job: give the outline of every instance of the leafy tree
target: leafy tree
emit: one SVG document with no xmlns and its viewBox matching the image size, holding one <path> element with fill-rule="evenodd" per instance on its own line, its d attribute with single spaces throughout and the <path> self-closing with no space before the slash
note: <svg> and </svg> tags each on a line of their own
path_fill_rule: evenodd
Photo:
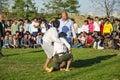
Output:
<svg viewBox="0 0 120 80">
<path fill-rule="evenodd" d="M 35 7 L 33 2 L 30 0 L 15 0 L 15 3 L 12 7 L 13 10 L 12 11 L 14 15 L 16 15 L 17 18 L 30 18 L 34 17 L 37 13 L 37 11 Z"/>
<path fill-rule="evenodd" d="M 8 6 L 9 8 L 8 1 L 9 0 L 0 0 L 0 13 L 3 13 L 8 12 Z"/>
<path fill-rule="evenodd" d="M 59 14 L 61 11 L 65 10 L 69 12 L 70 13 L 78 13 L 79 11 L 77 9 L 79 6 L 80 8 L 78 0 L 49 0 L 48 3 L 44 3 L 43 5 L 44 5 L 47 11 L 48 14 L 48 12 L 51 13 L 55 13 Z"/>
</svg>

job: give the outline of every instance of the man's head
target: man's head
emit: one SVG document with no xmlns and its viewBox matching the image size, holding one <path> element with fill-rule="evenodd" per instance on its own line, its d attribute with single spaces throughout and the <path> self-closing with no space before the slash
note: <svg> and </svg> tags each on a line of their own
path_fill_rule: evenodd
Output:
<svg viewBox="0 0 120 80">
<path fill-rule="evenodd" d="M 59 32 L 59 37 L 64 37 L 64 38 L 68 35 L 66 33 L 62 32 L 60 34 Z"/>
<path fill-rule="evenodd" d="M 68 16 L 67 12 L 65 11 L 63 11 L 61 15 L 62 15 L 62 18 L 65 22 L 67 20 Z"/>
<path fill-rule="evenodd" d="M 58 20 L 54 20 L 56 21 L 53 21 L 53 25 L 55 28 L 59 28 L 60 22 Z"/>
</svg>

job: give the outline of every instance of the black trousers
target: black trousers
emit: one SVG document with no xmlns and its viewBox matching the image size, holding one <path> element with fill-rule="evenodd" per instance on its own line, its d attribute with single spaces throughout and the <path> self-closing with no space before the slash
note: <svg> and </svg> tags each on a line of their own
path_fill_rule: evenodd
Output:
<svg viewBox="0 0 120 80">
<path fill-rule="evenodd" d="M 4 41 L 0 40 L 0 56 L 3 56 L 2 52 L 1 49 L 2 51 L 3 42 Z"/>
</svg>

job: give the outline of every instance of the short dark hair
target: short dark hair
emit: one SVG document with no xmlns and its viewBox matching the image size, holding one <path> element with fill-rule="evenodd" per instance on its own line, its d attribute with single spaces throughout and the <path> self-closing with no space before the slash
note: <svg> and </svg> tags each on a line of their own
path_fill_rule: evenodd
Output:
<svg viewBox="0 0 120 80">
<path fill-rule="evenodd" d="M 68 35 L 64 32 L 60 32 L 62 33 L 59 33 L 59 37 L 66 37 Z"/>
<path fill-rule="evenodd" d="M 55 20 L 54 22 L 53 20 L 53 26 L 56 28 L 58 28 L 60 24 L 59 20 Z"/>
</svg>

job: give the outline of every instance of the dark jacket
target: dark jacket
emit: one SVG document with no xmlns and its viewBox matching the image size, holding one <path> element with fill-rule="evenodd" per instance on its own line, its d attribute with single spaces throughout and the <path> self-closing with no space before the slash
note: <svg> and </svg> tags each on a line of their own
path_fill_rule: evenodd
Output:
<svg viewBox="0 0 120 80">
<path fill-rule="evenodd" d="M 4 23 L 0 22 L 0 38 L 5 36 L 5 27 L 4 25 L 3 27 Z"/>
</svg>

